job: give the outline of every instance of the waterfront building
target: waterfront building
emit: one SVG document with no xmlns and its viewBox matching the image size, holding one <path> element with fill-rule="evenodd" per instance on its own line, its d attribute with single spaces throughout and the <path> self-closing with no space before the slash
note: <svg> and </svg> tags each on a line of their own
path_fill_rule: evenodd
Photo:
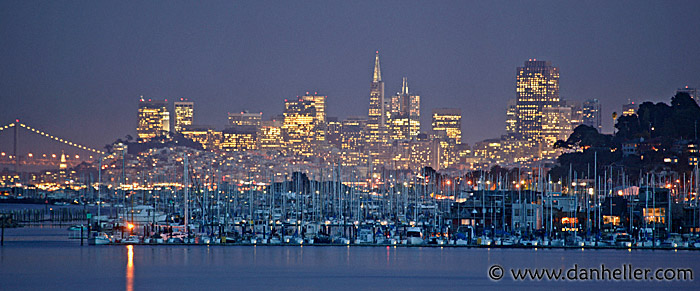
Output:
<svg viewBox="0 0 700 291">
<path fill-rule="evenodd" d="M 516 93 L 517 99 L 516 104 L 518 133 L 522 139 L 530 141 L 543 142 L 543 118 L 544 108 L 560 106 L 559 87 L 559 70 L 548 61 L 539 61 L 531 59 L 525 62 L 524 67 L 517 67 L 516 84 Z"/>
<path fill-rule="evenodd" d="M 461 109 L 457 108 L 437 108 L 432 110 L 432 130 L 434 134 L 447 138 L 454 144 L 460 144 L 462 139 L 461 128 L 461 120 L 462 118 Z"/>
<path fill-rule="evenodd" d="M 138 109 L 138 118 L 137 133 L 139 138 L 144 141 L 147 141 L 153 138 L 167 135 L 170 131 L 170 114 L 168 110 L 168 105 L 167 100 L 154 100 L 150 99 L 146 100 L 142 97 L 139 102 Z"/>
<path fill-rule="evenodd" d="M 410 94 L 408 89 L 407 78 L 403 78 L 402 90 L 391 98 L 389 121 L 391 140 L 410 139 L 416 137 L 420 131 L 420 95 Z"/>
<path fill-rule="evenodd" d="M 190 126 L 193 124 L 194 108 L 194 102 L 188 100 L 184 98 L 180 98 L 180 100 L 174 102 L 174 110 L 175 114 L 174 131 L 180 133 L 185 126 Z"/>
<path fill-rule="evenodd" d="M 601 105 L 599 99 L 587 99 L 583 104 L 583 124 L 590 126 L 598 130 L 598 132 L 602 132 L 602 124 Z"/>
</svg>

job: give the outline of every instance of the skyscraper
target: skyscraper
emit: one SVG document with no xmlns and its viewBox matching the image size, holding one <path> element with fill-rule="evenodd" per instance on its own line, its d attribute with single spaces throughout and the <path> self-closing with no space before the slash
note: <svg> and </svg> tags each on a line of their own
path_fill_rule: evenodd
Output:
<svg viewBox="0 0 700 291">
<path fill-rule="evenodd" d="M 185 126 L 189 126 L 193 125 L 194 106 L 194 102 L 188 100 L 184 98 L 180 98 L 180 101 L 174 102 L 175 119 L 174 128 L 175 132 L 181 132 Z"/>
<path fill-rule="evenodd" d="M 384 99 L 384 84 L 381 78 L 381 73 L 378 52 L 377 51 L 372 82 L 370 88 L 369 110 L 368 115 L 366 142 L 366 149 L 369 155 L 368 157 L 373 165 L 379 165 L 384 164 L 390 161 L 389 133 L 388 132 L 387 119 L 389 103 Z"/>
<path fill-rule="evenodd" d="M 311 106 L 315 107 L 315 118 L 316 126 L 315 124 L 316 138 L 317 141 L 325 141 L 327 123 L 326 125 L 326 102 L 327 96 L 318 95 L 317 91 L 312 94 L 306 91 L 306 95 L 301 97 L 302 100 L 311 102 Z"/>
<path fill-rule="evenodd" d="M 547 143 L 547 145 L 551 147 L 558 140 L 567 140 L 572 132 L 572 122 L 571 124 L 572 107 L 566 106 L 557 106 L 553 107 L 544 107 L 542 117 L 542 140 Z M 546 153 L 549 149 L 543 149 Z"/>
<path fill-rule="evenodd" d="M 531 59 L 525 62 L 524 67 L 517 67 L 516 84 L 516 93 L 517 99 L 516 104 L 518 133 L 523 140 L 539 142 L 543 141 L 542 125 L 544 108 L 560 106 L 559 89 L 559 72 L 558 68 L 552 66 L 549 61 L 539 61 Z"/>
<path fill-rule="evenodd" d="M 518 134 L 517 113 L 517 99 L 510 99 L 507 104 L 506 121 L 506 132 L 505 139 L 513 140 L 519 138 Z"/>
<path fill-rule="evenodd" d="M 381 74 L 378 51 L 376 52 L 373 78 L 371 84 L 370 90 L 369 107 L 367 127 L 368 127 L 367 134 L 367 140 L 368 144 L 373 145 L 383 141 L 384 137 L 383 136 L 386 126 L 386 122 L 384 92 L 384 84 L 381 78 Z"/>
<path fill-rule="evenodd" d="M 141 97 L 138 108 L 138 118 L 137 133 L 139 138 L 146 141 L 156 137 L 163 136 L 170 132 L 170 114 L 167 108 L 168 104 L 167 100 L 156 100 L 148 99 L 147 101 Z"/>
<path fill-rule="evenodd" d="M 583 124 L 596 128 L 600 132 L 602 132 L 602 122 L 601 109 L 601 105 L 598 99 L 587 99 L 583 104 Z"/>
<path fill-rule="evenodd" d="M 408 87 L 407 80 L 404 76 L 403 81 L 402 90 L 391 98 L 389 125 L 391 137 L 392 140 L 409 139 L 414 138 L 419 134 L 420 128 L 420 96 L 411 94 L 410 95 Z"/>
<path fill-rule="evenodd" d="M 445 137 L 455 144 L 461 144 L 462 135 L 461 132 L 461 120 L 462 118 L 461 109 L 457 108 L 437 108 L 432 110 L 432 131 L 439 136 Z"/>
<path fill-rule="evenodd" d="M 292 100 L 285 100 L 284 119 L 282 130 L 283 135 L 288 148 L 292 154 L 308 157 L 313 155 L 314 149 L 318 142 L 323 140 L 323 135 L 319 127 L 321 122 L 318 116 L 314 101 L 309 99 L 300 98 Z"/>
</svg>

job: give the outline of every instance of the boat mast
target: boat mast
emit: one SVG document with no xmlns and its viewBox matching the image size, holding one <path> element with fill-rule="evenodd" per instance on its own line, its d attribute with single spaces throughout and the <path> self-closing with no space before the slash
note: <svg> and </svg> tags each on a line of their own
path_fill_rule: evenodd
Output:
<svg viewBox="0 0 700 291">
<path fill-rule="evenodd" d="M 189 221 L 189 207 L 188 203 L 189 195 L 188 190 L 189 186 L 188 175 L 188 160 L 187 153 L 183 153 L 184 159 L 184 170 L 183 175 L 184 183 L 183 181 L 184 187 L 184 207 L 185 211 L 184 220 L 184 224 L 186 231 L 188 238 L 189 236 L 189 229 L 188 225 Z"/>
</svg>

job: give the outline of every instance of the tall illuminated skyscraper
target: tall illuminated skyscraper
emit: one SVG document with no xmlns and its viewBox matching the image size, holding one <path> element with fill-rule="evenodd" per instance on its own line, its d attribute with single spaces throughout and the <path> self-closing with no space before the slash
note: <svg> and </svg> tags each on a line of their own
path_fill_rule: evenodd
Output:
<svg viewBox="0 0 700 291">
<path fill-rule="evenodd" d="M 137 133 L 139 138 L 145 141 L 147 141 L 153 138 L 165 135 L 170 132 L 170 114 L 167 108 L 168 104 L 167 100 L 152 100 L 150 99 L 146 100 L 141 97 L 138 108 L 138 118 Z"/>
<path fill-rule="evenodd" d="M 311 102 L 311 106 L 315 107 L 315 121 L 316 141 L 325 141 L 327 123 L 326 116 L 326 102 L 327 96 L 318 95 L 318 93 L 310 94 L 310 92 L 306 92 L 306 95 L 301 97 L 302 100 Z"/>
<path fill-rule="evenodd" d="M 175 119 L 174 128 L 175 132 L 181 132 L 185 126 L 189 126 L 193 125 L 194 106 L 194 102 L 193 102 L 181 97 L 179 101 L 174 102 Z"/>
<path fill-rule="evenodd" d="M 386 124 L 384 93 L 384 84 L 381 78 L 381 74 L 378 51 L 375 57 L 375 63 L 373 77 L 370 89 L 369 109 L 367 126 L 368 130 L 367 135 L 368 143 L 375 143 L 382 140 L 382 131 Z"/>
<path fill-rule="evenodd" d="M 552 66 L 549 61 L 539 61 L 531 59 L 525 62 L 524 67 L 517 67 L 516 84 L 516 94 L 517 128 L 521 139 L 529 141 L 539 142 L 543 142 L 543 116 L 544 108 L 560 106 L 559 89 L 559 72 L 558 68 Z"/>
<path fill-rule="evenodd" d="M 374 165 L 382 164 L 388 161 L 387 153 L 389 149 L 388 144 L 389 137 L 387 125 L 387 107 L 388 102 L 385 102 L 384 93 L 384 84 L 381 78 L 381 74 L 378 51 L 375 57 L 375 63 L 372 82 L 370 88 L 369 109 L 368 114 L 366 144 L 370 159 Z"/>
<path fill-rule="evenodd" d="M 391 98 L 389 125 L 391 137 L 392 140 L 411 139 L 417 136 L 420 130 L 420 96 L 409 94 L 409 91 L 406 78 L 404 76 L 403 81 L 402 90 Z"/>
<path fill-rule="evenodd" d="M 516 103 L 517 99 L 510 99 L 507 104 L 506 119 L 506 133 L 505 138 L 511 140 L 518 139 L 517 114 L 517 110 Z"/>
<path fill-rule="evenodd" d="M 435 108 L 432 113 L 432 131 L 436 134 L 447 138 L 455 144 L 461 144 L 462 135 L 461 132 L 461 120 L 462 118 L 461 109 L 457 108 Z"/>
<path fill-rule="evenodd" d="M 313 155 L 315 147 L 319 142 L 324 140 L 324 135 L 322 131 L 319 127 L 321 126 L 321 121 L 318 115 L 314 100 L 310 99 L 299 98 L 292 100 L 285 100 L 284 119 L 282 127 L 282 131 L 287 147 L 293 154 L 308 157 Z"/>
</svg>

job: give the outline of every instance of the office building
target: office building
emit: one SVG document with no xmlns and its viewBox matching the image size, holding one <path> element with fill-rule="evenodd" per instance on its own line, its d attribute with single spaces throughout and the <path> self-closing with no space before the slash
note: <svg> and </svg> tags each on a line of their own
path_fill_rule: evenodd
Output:
<svg viewBox="0 0 700 291">
<path fill-rule="evenodd" d="M 541 142 L 543 141 L 543 136 L 542 127 L 544 108 L 560 106 L 559 87 L 559 70 L 548 61 L 539 61 L 531 59 L 525 62 L 524 67 L 517 67 L 516 84 L 516 95 L 517 99 L 516 104 L 518 133 L 523 140 Z"/>
<path fill-rule="evenodd" d="M 170 114 L 168 110 L 168 104 L 167 100 L 156 100 L 148 99 L 148 100 L 141 98 L 138 107 L 138 118 L 137 133 L 139 138 L 144 142 L 156 137 L 166 136 L 170 131 Z"/>
<path fill-rule="evenodd" d="M 232 113 L 228 113 L 228 124 L 233 127 L 238 126 L 248 126 L 259 127 L 261 123 L 262 117 L 262 112 L 256 113 L 251 113 L 246 110 L 244 111 Z"/>
<path fill-rule="evenodd" d="M 462 137 L 461 128 L 461 120 L 462 118 L 461 109 L 457 108 L 437 108 L 432 110 L 432 129 L 433 133 L 441 137 L 445 137 L 455 144 L 461 144 Z"/>
<path fill-rule="evenodd" d="M 392 140 L 409 139 L 416 137 L 420 131 L 420 96 L 409 93 L 407 78 L 403 78 L 402 90 L 391 98 L 389 125 L 391 138 Z"/>
<path fill-rule="evenodd" d="M 583 109 L 583 124 L 590 126 L 598 130 L 598 132 L 602 132 L 602 124 L 601 105 L 599 99 L 587 99 L 583 104 L 582 111 Z"/>
<path fill-rule="evenodd" d="M 194 102 L 188 100 L 184 98 L 180 98 L 180 100 L 174 102 L 174 110 L 175 114 L 174 127 L 174 131 L 180 133 L 184 127 L 193 125 L 194 109 Z"/>
</svg>

